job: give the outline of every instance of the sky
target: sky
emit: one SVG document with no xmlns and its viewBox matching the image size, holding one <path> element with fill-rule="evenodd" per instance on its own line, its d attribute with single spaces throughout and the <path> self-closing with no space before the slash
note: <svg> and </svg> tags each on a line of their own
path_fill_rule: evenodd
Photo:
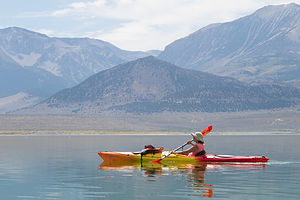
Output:
<svg viewBox="0 0 300 200">
<path fill-rule="evenodd" d="M 300 4 L 300 0 L 193 0 L 0 0 L 0 28 L 15 27 L 19 27 L 38 32 L 43 33 L 51 37 L 86 37 L 103 40 L 109 42 L 122 49 L 134 51 L 163 50 L 165 46 L 178 39 L 186 36 L 212 23 L 222 23 L 231 21 L 248 15 L 265 6 L 292 3 Z"/>
</svg>

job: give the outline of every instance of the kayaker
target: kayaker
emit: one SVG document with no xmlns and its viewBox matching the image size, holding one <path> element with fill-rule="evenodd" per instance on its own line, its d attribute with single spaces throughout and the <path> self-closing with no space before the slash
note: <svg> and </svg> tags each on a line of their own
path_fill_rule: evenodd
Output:
<svg viewBox="0 0 300 200">
<path fill-rule="evenodd" d="M 193 139 L 194 140 L 186 142 L 191 145 L 192 145 L 192 147 L 186 150 L 182 151 L 177 151 L 173 153 L 177 154 L 188 154 L 189 157 L 192 157 L 204 155 L 206 154 L 205 149 L 204 139 L 202 133 L 200 132 L 196 132 L 191 134 L 193 137 Z M 194 141 L 195 143 L 195 144 L 193 143 Z"/>
</svg>

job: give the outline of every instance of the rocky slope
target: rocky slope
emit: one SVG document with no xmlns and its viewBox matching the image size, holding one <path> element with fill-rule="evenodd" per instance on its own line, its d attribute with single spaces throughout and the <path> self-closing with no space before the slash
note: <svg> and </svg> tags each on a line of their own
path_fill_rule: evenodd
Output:
<svg viewBox="0 0 300 200">
<path fill-rule="evenodd" d="M 36 98 L 42 99 L 47 97 L 62 89 L 76 85 L 88 77 L 102 70 L 107 69 L 121 63 L 125 62 L 148 55 L 150 53 L 125 51 L 118 48 L 109 43 L 99 40 L 84 38 L 59 38 L 49 37 L 43 34 L 16 27 L 9 27 L 11 28 L 0 29 L 0 98 L 12 98 L 19 93 L 25 93 L 32 97 L 36 102 Z M 8 110 L 0 106 L 0 110 Z M 9 107 L 13 110 L 13 105 Z M 16 108 L 20 108 L 19 104 Z"/>
<path fill-rule="evenodd" d="M 254 82 L 275 82 L 300 87 L 300 5 L 292 3 L 292 4 L 272 6 L 267 6 L 258 10 L 254 13 L 248 16 L 227 23 L 213 24 L 203 28 L 182 39 L 177 40 L 166 47 L 164 51 L 160 54 L 159 58 L 186 68 L 200 70 L 220 75 L 230 76 L 243 81 Z"/>
<path fill-rule="evenodd" d="M 19 86 L 23 86 L 22 81 L 27 83 L 29 79 L 25 76 L 23 81 L 21 77 L 15 78 L 13 73 L 29 74 L 36 77 L 33 79 L 39 79 L 41 85 L 50 81 L 52 83 L 60 79 L 60 89 L 72 86 L 82 81 L 91 75 L 100 71 L 131 60 L 148 55 L 147 53 L 141 52 L 133 52 L 122 50 L 109 43 L 99 40 L 84 38 L 57 38 L 49 37 L 43 34 L 16 27 L 10 27 L 12 28 L 0 29 L 0 61 L 1 79 L 5 78 L 8 87 L 11 85 L 14 79 L 19 81 L 14 81 L 13 86 L 20 82 Z M 18 89 L 11 88 L 11 90 L 4 93 L 1 87 L 1 92 L 0 96 L 4 96 L 9 94 L 15 94 Z M 31 88 L 37 87 L 34 82 Z M 54 85 L 52 89 L 58 89 Z M 46 88 L 52 87 L 49 84 Z M 40 88 L 45 89 L 42 85 Z"/>
<path fill-rule="evenodd" d="M 268 109 L 288 107 L 296 104 L 300 97 L 300 91 L 296 89 L 287 88 L 274 85 L 269 85 L 253 86 L 243 83 L 232 78 L 222 77 L 199 71 L 184 69 L 151 56 L 129 62 L 98 73 L 92 76 L 73 88 L 62 90 L 45 101 L 30 109 L 29 112 L 42 113 L 100 113 L 106 111 L 117 111 L 143 113 L 168 111 L 189 112 L 199 111 L 208 112 L 220 112 Z"/>
</svg>

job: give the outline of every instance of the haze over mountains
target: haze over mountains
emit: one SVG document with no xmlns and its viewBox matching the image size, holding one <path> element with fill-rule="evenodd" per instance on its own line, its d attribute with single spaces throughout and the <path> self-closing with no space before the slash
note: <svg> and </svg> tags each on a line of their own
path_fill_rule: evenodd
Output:
<svg viewBox="0 0 300 200">
<path fill-rule="evenodd" d="M 242 81 L 255 82 L 275 82 L 300 87 L 300 6 L 293 3 L 292 4 L 273 6 L 267 6 L 258 10 L 254 13 L 250 15 L 231 22 L 219 24 L 212 24 L 197 31 L 184 38 L 175 41 L 167 46 L 164 51 L 160 54 L 159 58 L 175 64 L 182 67 L 199 70 L 216 74 L 234 77 Z"/>
<path fill-rule="evenodd" d="M 64 88 L 73 86 L 79 83 L 91 75 L 102 70 L 107 69 L 121 63 L 145 56 L 150 54 L 142 52 L 134 52 L 122 50 L 107 42 L 99 40 L 84 38 L 57 38 L 49 37 L 43 34 L 38 33 L 15 27 L 0 29 L 0 93 L 0 97 L 6 97 L 17 93 L 24 92 L 38 96 L 46 97 Z"/>
<path fill-rule="evenodd" d="M 240 111 L 249 110 L 281 108 L 295 105 L 300 98 L 300 90 L 270 85 L 252 86 L 243 83 L 232 78 L 218 76 L 199 71 L 184 69 L 151 56 L 129 62 L 98 73 L 92 76 L 80 84 L 72 88 L 63 90 L 54 95 L 42 103 L 34 107 L 29 112 L 58 114 L 61 113 L 100 113 L 104 111 L 118 111 L 140 113 L 146 113 L 167 111 L 186 112 L 196 112 L 194 111 L 209 112 Z"/>
<path fill-rule="evenodd" d="M 228 23 L 214 24 L 207 26 L 184 38 L 177 40 L 166 47 L 164 51 L 134 52 L 122 50 L 104 41 L 85 38 L 54 38 L 38 33 L 15 27 L 11 28 L 0 29 L 0 113 L 35 104 L 42 98 L 46 98 L 58 91 L 64 89 L 31 109 L 25 109 L 30 113 L 97 113 L 105 111 L 139 112 L 185 111 L 204 111 L 208 112 L 233 111 L 280 108 L 299 104 L 299 90 L 290 86 L 300 87 L 300 6 L 296 4 L 289 4 L 276 6 L 267 6 L 250 15 Z M 150 55 L 159 55 L 157 60 L 153 57 L 141 58 Z M 216 76 L 211 74 L 230 76 L 234 78 Z M 257 86 L 247 84 L 255 82 Z"/>
</svg>

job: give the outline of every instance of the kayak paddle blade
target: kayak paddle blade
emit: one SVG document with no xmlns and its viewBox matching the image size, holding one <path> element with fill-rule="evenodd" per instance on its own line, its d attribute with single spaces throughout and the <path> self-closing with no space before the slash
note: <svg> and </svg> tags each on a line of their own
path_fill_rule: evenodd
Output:
<svg viewBox="0 0 300 200">
<path fill-rule="evenodd" d="M 212 129 L 212 126 L 210 126 L 208 127 L 202 131 L 202 135 L 204 136 L 210 133 Z"/>
</svg>

